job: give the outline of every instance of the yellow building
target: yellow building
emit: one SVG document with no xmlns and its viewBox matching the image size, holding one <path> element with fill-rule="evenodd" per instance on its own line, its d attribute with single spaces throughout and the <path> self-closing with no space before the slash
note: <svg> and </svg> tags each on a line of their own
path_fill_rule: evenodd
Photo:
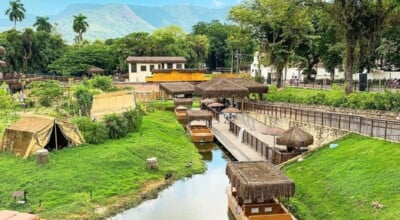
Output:
<svg viewBox="0 0 400 220">
<path fill-rule="evenodd" d="M 146 82 L 198 82 L 207 81 L 211 79 L 211 74 L 205 74 L 206 70 L 204 69 L 166 69 L 162 70 L 158 69 L 154 69 L 153 71 L 152 69 L 152 76 L 150 76 L 146 77 Z"/>
</svg>

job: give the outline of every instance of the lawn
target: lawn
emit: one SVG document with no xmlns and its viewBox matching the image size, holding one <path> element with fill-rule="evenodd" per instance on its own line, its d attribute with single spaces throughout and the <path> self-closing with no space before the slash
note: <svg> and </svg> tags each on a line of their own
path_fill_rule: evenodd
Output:
<svg viewBox="0 0 400 220">
<path fill-rule="evenodd" d="M 336 142 L 340 146 L 332 149 L 326 146 L 306 157 L 304 161 L 291 163 L 283 168 L 284 172 L 296 182 L 296 192 L 295 197 L 291 199 L 291 203 L 294 207 L 294 213 L 303 219 L 397 219 L 400 214 L 400 144 L 370 138 L 354 134 L 352 134 Z M 372 202 L 378 202 L 384 206 L 384 208 L 374 208 Z"/>
<path fill-rule="evenodd" d="M 129 134 L 124 138 L 116 140 L 109 140 L 99 145 L 85 145 L 51 152 L 49 165 L 36 165 L 34 156 L 24 160 L 8 153 L 0 154 L 0 180 L 1 184 L 0 191 L 0 209 L 10 209 L 28 212 L 33 211 L 45 219 L 88 218 L 102 218 L 110 213 L 104 213 L 98 214 L 98 210 L 112 206 L 116 209 L 126 208 L 135 204 L 144 197 L 140 192 L 151 183 L 163 183 L 165 174 L 172 172 L 174 180 L 180 178 L 205 171 L 205 166 L 195 147 L 187 137 L 183 128 L 176 120 L 173 113 L 156 111 L 145 116 L 139 132 Z M 24 205 L 15 204 L 11 195 L 13 191 L 26 190 L 28 203 Z M 146 170 L 146 159 L 150 157 L 157 157 L 160 169 L 156 171 Z M 189 167 L 184 166 L 191 160 L 193 166 Z"/>
</svg>

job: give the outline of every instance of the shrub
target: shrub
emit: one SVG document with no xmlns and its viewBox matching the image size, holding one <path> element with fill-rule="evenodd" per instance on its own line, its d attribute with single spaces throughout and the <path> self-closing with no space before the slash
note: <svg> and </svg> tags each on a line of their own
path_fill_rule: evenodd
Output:
<svg viewBox="0 0 400 220">
<path fill-rule="evenodd" d="M 133 132 L 138 131 L 141 125 L 143 116 L 144 114 L 142 110 L 140 105 L 139 105 L 134 109 L 130 110 L 123 113 L 123 118 L 124 116 L 126 120 L 128 125 L 128 131 Z"/>
<path fill-rule="evenodd" d="M 108 140 L 108 131 L 106 125 L 102 122 L 94 122 L 88 117 L 76 117 L 71 120 L 72 122 L 77 124 L 78 127 L 85 139 L 86 143 L 97 144 L 104 143 L 107 138 Z"/>
<path fill-rule="evenodd" d="M 113 114 L 109 114 L 105 116 L 104 121 L 108 130 L 108 134 L 109 138 L 114 139 L 123 137 L 127 134 L 129 129 L 127 120 L 126 119 L 126 118 L 121 115 Z"/>
</svg>

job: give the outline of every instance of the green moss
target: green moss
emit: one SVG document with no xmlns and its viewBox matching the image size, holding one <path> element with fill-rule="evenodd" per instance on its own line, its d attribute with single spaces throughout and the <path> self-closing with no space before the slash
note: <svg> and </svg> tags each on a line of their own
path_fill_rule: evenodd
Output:
<svg viewBox="0 0 400 220">
<path fill-rule="evenodd" d="M 205 166 L 197 150 L 187 137 L 183 128 L 176 120 L 172 112 L 160 112 L 156 111 L 147 115 L 143 119 L 143 123 L 139 131 L 135 133 L 130 133 L 124 138 L 113 140 L 107 140 L 104 144 L 96 145 L 87 145 L 50 152 L 50 164 L 37 166 L 34 157 L 24 160 L 11 154 L 6 153 L 0 154 L 0 170 L 2 174 L 0 178 L 1 185 L 0 190 L 0 209 L 12 209 L 22 211 L 33 211 L 46 219 L 63 219 L 73 215 L 95 216 L 96 205 L 105 206 L 113 204 L 121 197 L 138 194 L 142 186 L 150 181 L 163 180 L 166 173 L 172 172 L 175 178 L 180 178 L 197 173 L 204 172 Z M 18 190 L 28 190 L 28 204 L 20 206 L 13 203 L 12 192 Z M 150 157 L 158 157 L 160 170 L 156 171 L 146 171 L 146 159 Z M 193 163 L 191 168 L 186 168 L 185 164 L 189 161 Z"/>
<path fill-rule="evenodd" d="M 400 144 L 370 138 L 354 134 L 352 134 L 337 142 L 339 145 L 337 148 L 331 149 L 327 146 L 313 153 L 303 161 L 299 162 L 295 162 L 284 167 L 283 171 L 296 182 L 296 196 L 290 201 L 295 208 L 295 213 L 302 219 L 396 219 L 400 212 L 400 163 L 398 158 L 400 157 Z M 372 202 L 377 201 L 385 206 L 383 209 L 373 208 Z"/>
</svg>

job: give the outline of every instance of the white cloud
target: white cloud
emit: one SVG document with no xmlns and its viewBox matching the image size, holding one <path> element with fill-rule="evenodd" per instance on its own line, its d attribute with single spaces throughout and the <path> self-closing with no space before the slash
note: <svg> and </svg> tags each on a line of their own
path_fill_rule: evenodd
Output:
<svg viewBox="0 0 400 220">
<path fill-rule="evenodd" d="M 214 6 L 219 7 L 223 6 L 226 4 L 222 1 L 224 0 L 214 0 L 212 1 Z"/>
</svg>

